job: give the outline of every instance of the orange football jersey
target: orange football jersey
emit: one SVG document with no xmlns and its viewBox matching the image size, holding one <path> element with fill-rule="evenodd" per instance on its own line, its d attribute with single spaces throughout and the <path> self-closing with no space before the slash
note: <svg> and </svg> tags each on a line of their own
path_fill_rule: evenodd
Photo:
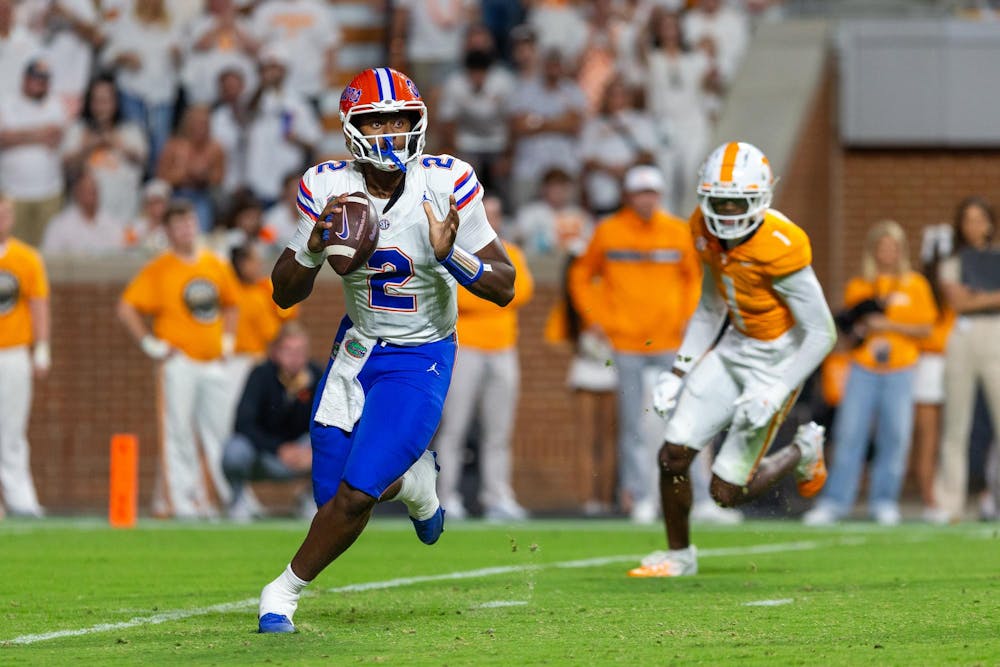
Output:
<svg viewBox="0 0 1000 667">
<path fill-rule="evenodd" d="M 764 221 L 750 239 L 730 250 L 725 250 L 720 241 L 707 230 L 700 208 L 691 217 L 690 224 L 697 251 L 703 263 L 711 270 L 715 286 L 727 305 L 732 325 L 743 334 L 759 340 L 773 340 L 791 329 L 796 324 L 791 311 L 772 287 L 772 279 L 793 273 L 810 265 L 812 256 L 809 240 L 805 232 L 779 212 L 771 209 L 766 212 Z"/>
<path fill-rule="evenodd" d="M 6 250 L 0 257 L 0 348 L 27 345 L 31 343 L 33 336 L 29 300 L 34 299 L 46 299 L 49 295 L 49 285 L 41 256 L 34 248 L 14 238 L 9 238 L 6 243 Z"/>
<path fill-rule="evenodd" d="M 282 309 L 276 305 L 272 299 L 272 284 L 269 277 L 265 277 L 257 282 L 248 285 L 237 283 L 236 299 L 239 313 L 236 330 L 235 353 L 258 357 L 264 356 L 270 343 L 274 340 L 284 322 L 298 317 L 298 305 L 288 309 Z"/>
<path fill-rule="evenodd" d="M 209 252 L 201 250 L 195 262 L 189 262 L 168 251 L 148 263 L 126 288 L 122 298 L 140 312 L 153 317 L 153 334 L 193 359 L 204 361 L 218 358 L 222 354 L 223 308 L 237 305 L 237 281 L 229 265 Z"/>
</svg>

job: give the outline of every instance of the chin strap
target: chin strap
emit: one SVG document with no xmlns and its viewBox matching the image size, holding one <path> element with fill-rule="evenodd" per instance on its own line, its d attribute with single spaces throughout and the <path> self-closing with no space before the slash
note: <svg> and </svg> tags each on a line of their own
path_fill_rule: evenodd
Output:
<svg viewBox="0 0 1000 667">
<path fill-rule="evenodd" d="M 376 149 L 380 157 L 383 156 L 388 156 L 391 161 L 399 168 L 401 172 L 406 173 L 406 167 L 396 154 L 394 148 L 392 141 L 388 137 L 384 137 L 385 151 L 383 151 L 376 141 Z"/>
</svg>

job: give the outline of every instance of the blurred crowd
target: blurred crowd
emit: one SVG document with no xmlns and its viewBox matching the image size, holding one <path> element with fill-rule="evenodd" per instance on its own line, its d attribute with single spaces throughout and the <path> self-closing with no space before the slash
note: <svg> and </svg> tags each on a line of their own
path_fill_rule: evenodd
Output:
<svg viewBox="0 0 1000 667">
<path fill-rule="evenodd" d="M 1 378 L 19 395 L 48 368 L 47 283 L 30 247 L 47 256 L 105 257 L 126 252 L 150 260 L 122 298 L 119 315 L 143 350 L 173 375 L 166 392 L 187 405 L 166 428 L 176 471 L 158 482 L 155 512 L 165 516 L 204 516 L 210 500 L 195 469 L 197 430 L 219 499 L 236 519 L 261 513 L 244 482 L 257 477 L 298 480 L 310 465 L 302 441 L 317 372 L 301 354 L 309 342 L 269 298 L 268 267 L 296 230 L 298 177 L 310 164 L 347 156 L 337 113 L 342 86 L 354 73 L 340 66 L 346 37 L 338 2 L 308 0 L 0 0 L 0 247 L 24 244 L 1 257 L 30 289 L 0 291 L 0 315 L 18 318 L 0 339 Z M 657 372 L 668 367 L 696 298 L 701 274 L 675 212 L 688 194 L 757 22 L 781 17 L 781 0 L 397 0 L 380 3 L 386 63 L 410 75 L 429 105 L 428 153 L 452 153 L 472 163 L 488 194 L 489 215 L 526 280 L 511 311 L 501 314 L 460 299 L 459 333 L 463 343 L 454 382 L 469 389 L 450 395 L 435 448 L 450 453 L 442 471 L 441 500 L 455 519 L 476 508 L 492 519 L 524 519 L 511 482 L 511 434 L 519 391 L 516 309 L 532 297 L 528 260 L 546 258 L 564 269 L 564 297 L 549 314 L 545 339 L 574 353 L 565 384 L 573 397 L 575 435 L 589 458 L 588 515 L 625 514 L 642 523 L 656 519 L 652 457 L 661 427 L 645 406 Z M 841 346 L 818 376 L 811 406 L 830 415 L 833 469 L 829 487 L 805 520 L 821 525 L 849 515 L 867 459 L 871 459 L 870 515 L 885 524 L 899 521 L 899 497 L 913 437 L 914 470 L 929 521 L 960 519 L 967 489 L 987 488 L 983 457 L 1000 414 L 996 346 L 971 351 L 973 342 L 995 340 L 999 289 L 988 269 L 997 228 L 987 201 L 964 202 L 953 225 L 934 226 L 923 241 L 927 277 L 909 269 L 907 241 L 899 226 L 888 222 L 873 227 L 867 258 L 844 295 Z M 165 324 L 173 311 L 152 296 L 171 275 L 163 254 L 188 258 L 216 275 L 205 294 L 183 294 L 207 349 L 191 343 L 190 323 Z M 26 418 L 7 418 L 0 409 L 0 453 L 17 450 L 0 468 L 27 470 Z M 710 452 L 695 465 L 695 520 L 739 521 L 741 514 L 716 507 L 706 493 Z M 476 503 L 462 495 L 463 447 L 477 442 L 481 488 Z M 28 515 L 42 512 L 29 483 L 3 481 L 8 509 Z M 227 409 L 209 415 L 198 397 L 218 391 Z M 616 252 L 643 259 L 626 268 L 600 259 Z M 995 518 L 995 490 L 980 496 L 981 515 Z M 22 310 L 3 310 L 7 298 L 26 300 Z M 663 291 L 638 290 L 654 274 Z M 283 412 L 266 408 L 284 394 Z"/>
</svg>

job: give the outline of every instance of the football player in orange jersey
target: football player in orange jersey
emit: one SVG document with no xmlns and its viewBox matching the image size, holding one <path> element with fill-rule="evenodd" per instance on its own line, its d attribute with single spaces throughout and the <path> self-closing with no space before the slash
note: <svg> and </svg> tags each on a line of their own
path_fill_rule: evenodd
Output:
<svg viewBox="0 0 1000 667">
<path fill-rule="evenodd" d="M 689 223 L 704 269 L 701 297 L 670 372 L 663 373 L 654 392 L 654 409 L 667 420 L 664 443 L 659 452 L 660 492 L 669 550 L 654 552 L 628 574 L 635 577 L 683 576 L 697 574 L 697 551 L 690 542 L 689 517 L 693 495 L 688 470 L 697 453 L 725 428 L 729 431 L 712 466 L 711 495 L 721 506 L 736 506 L 760 494 L 785 475 L 794 471 L 802 496 L 811 497 L 819 491 L 826 479 L 822 428 L 811 422 L 798 428 L 793 445 L 764 456 L 803 383 L 833 347 L 836 338 L 833 319 L 812 268 L 810 242 L 803 230 L 770 207 L 774 180 L 768 160 L 758 148 L 746 143 L 730 142 L 713 151 L 702 166 L 698 187 L 699 205 Z"/>
</svg>

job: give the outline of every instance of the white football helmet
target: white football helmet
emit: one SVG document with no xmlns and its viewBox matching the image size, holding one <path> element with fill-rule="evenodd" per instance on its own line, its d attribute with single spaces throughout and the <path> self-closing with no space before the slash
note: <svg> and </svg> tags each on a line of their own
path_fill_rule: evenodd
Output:
<svg viewBox="0 0 1000 667">
<path fill-rule="evenodd" d="M 763 221 L 766 210 L 770 207 L 775 182 L 768 159 L 757 147 L 745 142 L 729 142 L 718 147 L 706 159 L 701 168 L 697 190 L 700 207 L 709 230 L 717 238 L 730 240 L 742 238 L 754 231 Z M 713 199 L 743 199 L 748 205 L 743 213 L 726 215 L 716 212 L 712 204 Z"/>
</svg>

